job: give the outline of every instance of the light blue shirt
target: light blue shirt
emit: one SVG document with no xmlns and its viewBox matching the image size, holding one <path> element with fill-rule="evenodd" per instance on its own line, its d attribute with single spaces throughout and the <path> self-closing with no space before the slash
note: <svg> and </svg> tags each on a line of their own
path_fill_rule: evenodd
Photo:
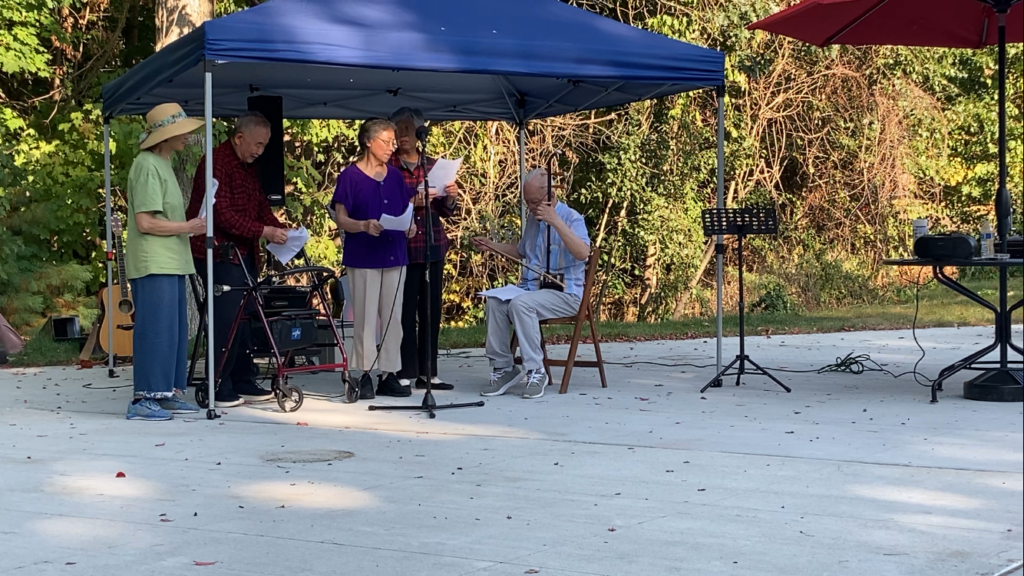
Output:
<svg viewBox="0 0 1024 576">
<path fill-rule="evenodd" d="M 551 229 L 551 266 L 550 271 L 552 275 L 563 274 L 565 278 L 566 292 L 582 298 L 585 280 L 586 260 L 578 260 L 573 256 L 556 230 Z M 545 223 L 540 222 L 530 213 L 521 241 L 518 245 L 518 252 L 526 263 L 539 270 L 546 270 L 547 260 L 545 254 L 549 226 Z M 555 208 L 556 213 L 568 226 L 573 233 L 590 247 L 590 240 L 584 219 L 580 214 L 565 204 L 558 201 Z M 525 267 L 519 286 L 528 291 L 540 290 L 540 274 Z"/>
</svg>

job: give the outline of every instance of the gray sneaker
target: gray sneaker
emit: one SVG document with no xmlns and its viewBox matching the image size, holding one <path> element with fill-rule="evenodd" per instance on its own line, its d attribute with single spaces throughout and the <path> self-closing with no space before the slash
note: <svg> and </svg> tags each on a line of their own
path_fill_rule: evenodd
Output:
<svg viewBox="0 0 1024 576">
<path fill-rule="evenodd" d="M 520 369 L 516 367 L 506 369 L 492 372 L 490 376 L 490 381 L 488 386 L 481 390 L 481 395 L 487 397 L 503 395 L 510 388 L 522 380 L 522 373 Z"/>
<path fill-rule="evenodd" d="M 548 376 L 544 370 L 532 370 L 527 373 L 526 380 L 526 387 L 521 398 L 528 399 L 533 399 L 540 398 L 544 395 L 545 389 L 549 382 Z"/>
</svg>

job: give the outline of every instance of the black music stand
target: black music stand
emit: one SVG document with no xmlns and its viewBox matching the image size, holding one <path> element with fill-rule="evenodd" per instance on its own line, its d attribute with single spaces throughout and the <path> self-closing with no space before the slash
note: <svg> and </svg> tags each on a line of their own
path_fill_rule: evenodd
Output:
<svg viewBox="0 0 1024 576">
<path fill-rule="evenodd" d="M 370 405 L 367 410 L 374 411 L 407 411 L 426 412 L 431 420 L 436 418 L 436 410 L 472 407 L 481 407 L 485 405 L 484 401 L 480 401 L 465 403 L 451 403 L 444 405 L 437 405 L 432 392 L 433 363 L 437 360 L 430 352 L 432 350 L 431 331 L 426 329 L 427 342 L 419 344 L 427 348 L 426 381 L 427 386 L 424 397 L 420 405 L 391 406 L 387 405 Z M 425 215 L 424 219 L 426 228 L 425 232 L 426 240 L 424 247 L 426 298 L 426 316 L 428 322 L 431 314 L 431 296 L 429 250 L 434 245 L 433 230 L 433 219 L 429 194 L 430 187 L 426 167 L 426 152 L 429 129 L 425 126 L 420 126 L 415 133 L 421 145 L 419 165 L 422 169 L 424 177 Z"/>
<path fill-rule="evenodd" d="M 722 387 L 722 378 L 736 375 L 736 386 L 741 385 L 741 377 L 745 374 L 761 375 L 769 378 L 788 393 L 792 390 L 746 355 L 745 344 L 745 309 L 743 279 L 743 241 L 746 236 L 776 234 L 778 230 L 778 221 L 776 211 L 772 208 L 743 207 L 745 208 L 723 208 L 707 209 L 702 211 L 702 225 L 705 236 L 735 235 L 737 237 L 739 310 L 739 354 L 700 390 L 701 394 L 711 387 Z M 724 254 L 724 244 L 719 243 L 716 248 L 720 254 Z M 728 372 L 738 364 L 737 370 L 733 373 Z"/>
</svg>

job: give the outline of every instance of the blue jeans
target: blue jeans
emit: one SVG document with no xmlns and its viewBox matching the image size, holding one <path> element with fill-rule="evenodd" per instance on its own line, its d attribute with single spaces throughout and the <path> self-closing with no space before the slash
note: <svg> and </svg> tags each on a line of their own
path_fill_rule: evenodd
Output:
<svg viewBox="0 0 1024 576">
<path fill-rule="evenodd" d="M 175 390 L 186 391 L 187 365 L 188 323 L 186 305 L 186 275 L 149 275 L 131 281 L 135 312 L 133 335 L 134 392 L 135 398 L 160 399 L 172 397 Z"/>
</svg>

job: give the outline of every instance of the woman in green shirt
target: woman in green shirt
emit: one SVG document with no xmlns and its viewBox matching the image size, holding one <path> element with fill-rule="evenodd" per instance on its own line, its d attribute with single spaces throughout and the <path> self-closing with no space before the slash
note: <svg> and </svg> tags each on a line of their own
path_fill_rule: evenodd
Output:
<svg viewBox="0 0 1024 576">
<path fill-rule="evenodd" d="M 134 397 L 127 410 L 127 419 L 152 420 L 170 420 L 174 414 L 195 413 L 200 409 L 178 396 L 187 389 L 186 374 L 188 327 L 186 304 L 186 276 L 195 273 L 189 245 L 189 234 L 203 235 L 206 231 L 206 220 L 201 218 L 186 221 L 182 194 L 171 165 L 171 156 L 185 147 L 190 133 L 203 126 L 203 121 L 189 119 L 177 104 L 166 104 L 155 107 L 146 117 L 148 128 L 140 145 L 141 151 L 133 163 L 128 179 L 126 269 L 135 305 L 135 317 L 133 333 Z"/>
</svg>

